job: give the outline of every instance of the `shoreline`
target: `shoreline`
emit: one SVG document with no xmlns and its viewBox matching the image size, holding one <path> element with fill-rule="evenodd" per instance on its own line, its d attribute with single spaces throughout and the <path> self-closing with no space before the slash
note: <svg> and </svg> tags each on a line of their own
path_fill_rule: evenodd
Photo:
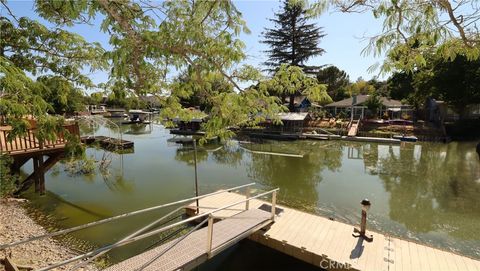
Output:
<svg viewBox="0 0 480 271">
<path fill-rule="evenodd" d="M 74 250 L 61 243 L 60 241 L 53 238 L 46 238 L 41 240 L 37 240 L 0 251 L 0 257 L 3 261 L 7 256 L 18 266 L 35 269 L 40 268 L 52 263 L 64 260 L 79 255 Z M 12 199 L 2 199 L 0 202 L 0 244 L 8 243 L 33 236 L 49 233 L 48 231 L 31 217 L 29 215 L 27 211 L 28 200 Z M 99 270 L 94 264 L 90 264 L 78 270 Z M 53 270 L 66 270 L 74 264 L 70 264 Z M 0 263 L 0 271 L 5 270 L 5 266 Z"/>
</svg>

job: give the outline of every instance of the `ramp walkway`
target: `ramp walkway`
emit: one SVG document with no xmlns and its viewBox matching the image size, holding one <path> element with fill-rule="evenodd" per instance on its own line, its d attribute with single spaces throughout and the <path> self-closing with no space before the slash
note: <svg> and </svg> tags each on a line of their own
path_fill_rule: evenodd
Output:
<svg viewBox="0 0 480 271">
<path fill-rule="evenodd" d="M 348 132 L 348 137 L 353 137 L 357 135 L 360 123 L 360 120 L 354 120 L 351 124 L 351 125 Z"/>
<path fill-rule="evenodd" d="M 7 244 L 0 244 L 0 253 L 4 249 L 42 239 L 66 234 L 76 231 L 159 209 L 180 205 L 180 206 L 162 217 L 154 217 L 151 223 L 142 227 L 114 243 L 56 263 L 49 263 L 35 271 L 44 271 L 65 267 L 69 270 L 77 270 L 113 249 L 147 238 L 188 223 L 199 223 L 187 233 L 175 239 L 110 267 L 106 270 L 133 270 L 137 271 L 146 270 L 189 270 L 209 259 L 229 247 L 274 222 L 276 211 L 276 195 L 279 188 L 250 196 L 250 187 L 255 183 L 251 183 L 232 188 L 218 191 L 203 195 L 142 209 L 51 233 L 30 237 Z M 246 188 L 246 196 L 232 202 L 226 202 L 222 206 L 214 208 L 198 205 L 200 199 L 219 194 L 227 194 L 232 191 L 236 191 Z M 271 196 L 270 210 L 266 210 L 259 208 L 249 208 L 251 200 Z M 157 229 L 159 223 L 186 209 L 187 217 L 183 216 L 181 221 L 172 222 Z M 72 268 L 67 265 L 77 262 Z M 242 208 L 231 208 L 240 204 Z M 230 215 L 225 215 L 231 211 L 235 211 Z M 191 202 L 194 207 L 188 207 Z M 205 224 L 209 226 L 202 228 Z"/>
<path fill-rule="evenodd" d="M 206 261 L 213 256 L 271 223 L 270 213 L 259 209 L 251 209 L 240 213 L 232 217 L 220 221 L 214 224 L 211 245 L 211 250 L 209 248 L 208 227 L 197 230 L 182 240 L 176 239 L 156 248 L 150 250 L 121 262 L 106 269 L 106 271 L 143 270 L 161 271 L 174 270 L 189 270 Z M 150 262 L 149 266 L 141 267 Z"/>
</svg>

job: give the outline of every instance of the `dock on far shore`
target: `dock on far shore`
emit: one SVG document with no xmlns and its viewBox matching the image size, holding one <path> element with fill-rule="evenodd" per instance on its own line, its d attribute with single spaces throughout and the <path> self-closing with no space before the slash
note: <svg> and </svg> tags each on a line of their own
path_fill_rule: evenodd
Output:
<svg viewBox="0 0 480 271">
<path fill-rule="evenodd" d="M 361 238 L 352 236 L 354 226 L 282 206 L 277 206 L 277 216 L 274 223 L 265 230 L 260 230 L 251 235 L 249 239 L 313 265 L 329 270 L 343 270 L 392 271 L 417 270 L 480 271 L 480 261 L 450 252 L 375 232 L 369 232 L 373 237 L 373 242 L 368 242 Z M 200 213 L 246 199 L 244 195 L 231 192 L 226 192 L 199 199 Z M 256 209 L 270 210 L 271 203 L 253 198 L 249 203 L 249 209 Z M 227 217 L 235 215 L 245 208 L 245 203 L 232 207 L 232 210 L 222 210 L 217 215 Z"/>
</svg>

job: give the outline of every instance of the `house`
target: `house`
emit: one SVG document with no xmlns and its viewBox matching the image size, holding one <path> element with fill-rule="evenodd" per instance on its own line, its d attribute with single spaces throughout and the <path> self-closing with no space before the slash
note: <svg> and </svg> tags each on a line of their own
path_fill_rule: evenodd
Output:
<svg viewBox="0 0 480 271">
<path fill-rule="evenodd" d="M 294 104 L 295 112 L 307 112 L 311 107 L 320 108 L 321 108 L 321 106 L 315 103 L 310 102 L 308 98 L 305 96 L 295 96 L 294 99 Z M 286 97 L 285 100 L 285 106 L 288 107 L 290 102 L 290 97 Z"/>
<path fill-rule="evenodd" d="M 425 115 L 426 113 L 425 119 L 430 122 L 438 124 L 442 123 L 445 121 L 455 121 L 460 119 L 460 115 L 453 110 L 452 107 L 448 106 L 446 102 L 429 97 L 425 103 Z M 469 104 L 465 106 L 466 111 L 463 117 L 466 119 L 480 119 L 480 104 Z"/>
<path fill-rule="evenodd" d="M 334 116 L 335 116 L 341 112 L 344 112 L 356 119 L 365 118 L 368 109 L 365 103 L 371 95 L 357 95 L 346 99 L 328 104 L 323 107 Z M 379 97 L 382 105 L 378 112 L 378 116 L 381 117 L 386 113 L 391 119 L 400 119 L 405 114 L 411 115 L 413 110 L 411 106 L 404 104 L 400 101 L 392 99 L 385 97 Z"/>
<path fill-rule="evenodd" d="M 150 94 L 148 94 L 144 96 L 139 96 L 139 99 L 145 103 L 148 109 L 149 108 L 160 108 L 161 106 L 161 100 L 166 98 L 163 96 L 158 96 Z"/>
</svg>

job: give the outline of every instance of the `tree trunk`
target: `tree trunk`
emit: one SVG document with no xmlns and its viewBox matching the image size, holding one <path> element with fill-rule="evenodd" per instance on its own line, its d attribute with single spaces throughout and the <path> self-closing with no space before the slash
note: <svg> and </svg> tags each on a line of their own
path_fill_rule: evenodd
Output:
<svg viewBox="0 0 480 271">
<path fill-rule="evenodd" d="M 290 112 L 294 112 L 295 111 L 295 107 L 294 100 L 295 96 L 296 95 L 292 94 L 290 96 L 289 106 L 289 110 Z"/>
</svg>

